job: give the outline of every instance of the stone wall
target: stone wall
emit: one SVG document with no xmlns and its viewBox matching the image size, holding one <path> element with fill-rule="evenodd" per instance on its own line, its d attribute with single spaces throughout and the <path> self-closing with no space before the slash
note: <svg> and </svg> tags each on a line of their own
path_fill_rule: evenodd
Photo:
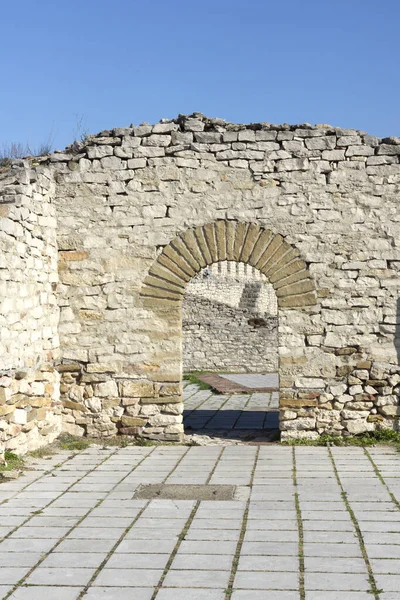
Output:
<svg viewBox="0 0 400 600">
<path fill-rule="evenodd" d="M 56 219 L 53 198 L 55 187 L 51 171 L 43 167 L 31 168 L 29 164 L 21 165 L 15 163 L 13 167 L 0 169 L 1 194 L 0 199 L 0 452 L 5 449 L 23 453 L 47 444 L 57 437 L 61 429 L 61 406 L 59 402 L 59 376 L 54 366 L 59 356 L 58 325 L 58 311 L 56 289 L 58 279 L 57 266 Z"/>
<path fill-rule="evenodd" d="M 362 132 L 325 126 L 253 124 L 237 125 L 195 114 L 156 124 L 107 130 L 44 160 L 56 180 L 55 199 L 57 205 L 60 282 L 58 297 L 61 309 L 62 396 L 67 425 L 81 432 L 111 434 L 118 430 L 161 439 L 181 439 L 181 397 L 182 352 L 181 303 L 188 281 L 207 265 L 227 259 L 247 263 L 264 272 L 273 286 L 278 299 L 282 437 L 314 437 L 325 431 L 342 434 L 382 427 L 396 427 L 398 412 L 398 300 L 400 289 L 400 230 L 398 204 L 400 185 L 400 139 L 394 138 L 379 139 Z M 381 369 L 382 379 L 373 376 Z"/>
<path fill-rule="evenodd" d="M 182 305 L 183 357 L 183 371 L 198 370 L 240 372 L 272 372 L 278 370 L 278 340 L 277 299 L 273 288 L 261 273 L 248 265 L 224 261 L 204 269 L 188 283 Z"/>
<path fill-rule="evenodd" d="M 183 371 L 196 371 L 196 370 L 258 373 L 263 372 L 278 372 L 278 318 L 270 315 L 243 308 L 234 308 L 226 304 L 186 294 L 183 303 Z"/>
</svg>

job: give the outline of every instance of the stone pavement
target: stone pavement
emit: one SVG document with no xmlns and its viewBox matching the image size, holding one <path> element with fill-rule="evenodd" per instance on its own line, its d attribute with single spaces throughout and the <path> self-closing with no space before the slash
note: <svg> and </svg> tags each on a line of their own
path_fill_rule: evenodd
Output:
<svg viewBox="0 0 400 600">
<path fill-rule="evenodd" d="M 264 430 L 276 430 L 279 426 L 279 416 L 278 409 L 279 397 L 278 392 L 266 393 L 257 392 L 250 394 L 227 394 L 221 395 L 215 394 L 210 390 L 200 390 L 196 384 L 189 384 L 184 387 L 184 419 L 185 431 L 194 430 L 198 433 L 206 434 L 211 430 Z"/>
<path fill-rule="evenodd" d="M 197 447 L 175 446 L 109 448 L 93 447 L 77 453 L 62 451 L 48 459 L 37 459 L 23 477 L 0 485 L 0 598 L 19 600 L 98 600 L 323 600 L 398 600 L 400 584 L 400 456 L 394 449 L 382 447 L 368 449 L 354 448 L 289 447 L 271 445 L 267 446 L 219 446 Z M 132 498 L 139 484 L 160 482 L 179 484 L 232 484 L 238 486 L 241 499 L 228 501 L 140 500 Z"/>
</svg>

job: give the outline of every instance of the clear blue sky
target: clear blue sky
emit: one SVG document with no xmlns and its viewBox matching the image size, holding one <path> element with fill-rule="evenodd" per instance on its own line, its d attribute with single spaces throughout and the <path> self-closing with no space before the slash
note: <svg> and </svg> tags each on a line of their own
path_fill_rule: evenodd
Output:
<svg viewBox="0 0 400 600">
<path fill-rule="evenodd" d="M 107 128 L 160 120 L 195 111 L 235 122 L 321 123 L 361 129 L 379 136 L 400 135 L 400 0 L 140 0 L 19 0 L 2 3 L 0 44 L 2 52 L 0 108 L 0 142 L 20 141 L 39 145 L 54 128 L 54 147 L 61 148 L 73 141 L 77 122 L 82 119 L 84 129 L 91 133 Z"/>
</svg>

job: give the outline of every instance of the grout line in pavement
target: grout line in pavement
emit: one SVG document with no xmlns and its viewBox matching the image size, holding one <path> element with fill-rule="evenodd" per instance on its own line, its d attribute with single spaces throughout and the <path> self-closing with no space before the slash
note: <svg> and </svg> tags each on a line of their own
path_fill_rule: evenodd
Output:
<svg viewBox="0 0 400 600">
<path fill-rule="evenodd" d="M 358 521 L 347 497 L 347 494 L 343 487 L 333 455 L 330 447 L 327 447 L 329 457 L 331 461 L 336 479 L 341 491 L 341 495 L 352 522 L 356 533 L 362 554 L 367 568 L 370 587 L 369 593 L 377 600 L 380 600 L 380 594 L 383 590 L 378 589 L 375 578 L 365 545 L 362 533 Z"/>
<path fill-rule="evenodd" d="M 376 475 L 381 482 L 385 487 L 389 494 L 393 502 L 400 511 L 400 502 L 391 491 L 383 477 L 380 472 L 378 467 L 374 461 L 370 454 L 364 446 L 364 452 L 367 457 L 371 463 Z"/>
<path fill-rule="evenodd" d="M 299 538 L 298 546 L 299 564 L 299 588 L 300 600 L 305 600 L 305 569 L 304 546 L 304 536 L 303 523 L 298 489 L 297 476 L 297 469 L 295 448 L 293 445 L 292 450 L 292 458 L 293 464 L 292 471 L 293 483 L 296 491 L 294 495 L 296 515 Z"/>
<path fill-rule="evenodd" d="M 233 592 L 233 586 L 238 567 L 241 552 L 246 531 L 249 512 L 250 506 L 251 496 L 249 496 L 246 505 L 243 516 L 241 528 L 238 541 L 232 563 L 230 575 L 227 587 L 225 591 L 225 599 L 230 600 Z M 260 450 L 260 445 L 258 445 L 254 458 L 254 462 L 251 474 L 249 486 L 250 488 L 250 494 L 253 483 Z"/>
<path fill-rule="evenodd" d="M 156 597 L 169 571 L 173 561 L 178 551 L 180 546 L 186 535 L 192 523 L 195 516 L 200 505 L 200 501 L 196 501 L 196 502 L 181 532 L 178 537 L 177 541 L 172 551 L 170 556 L 157 585 L 154 590 L 150 600 L 155 600 Z M 220 461 L 224 451 L 226 447 L 222 447 L 219 455 L 206 481 L 206 485 L 209 483 Z"/>
</svg>

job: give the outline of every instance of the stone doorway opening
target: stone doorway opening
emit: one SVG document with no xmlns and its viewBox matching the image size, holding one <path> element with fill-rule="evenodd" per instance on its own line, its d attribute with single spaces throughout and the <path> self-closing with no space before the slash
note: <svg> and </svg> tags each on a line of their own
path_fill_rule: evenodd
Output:
<svg viewBox="0 0 400 600">
<path fill-rule="evenodd" d="M 249 264 L 233 261 L 219 261 L 204 268 L 188 283 L 182 303 L 182 362 L 184 378 L 184 421 L 185 433 L 196 438 L 207 436 L 213 438 L 271 441 L 279 436 L 279 396 L 278 305 L 275 291 L 266 276 Z"/>
</svg>

